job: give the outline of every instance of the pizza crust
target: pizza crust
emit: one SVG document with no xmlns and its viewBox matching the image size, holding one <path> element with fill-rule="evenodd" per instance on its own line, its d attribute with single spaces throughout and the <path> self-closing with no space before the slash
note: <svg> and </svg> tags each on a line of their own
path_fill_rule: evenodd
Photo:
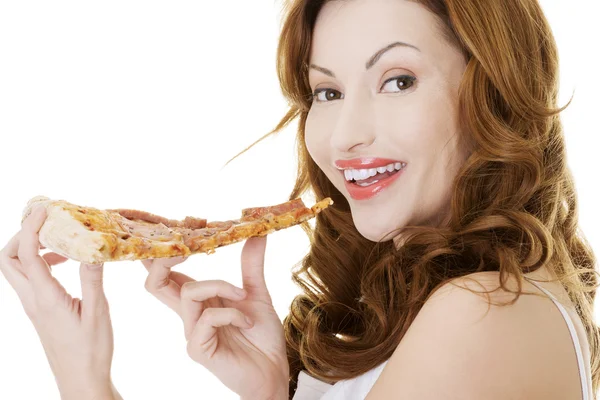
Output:
<svg viewBox="0 0 600 400">
<path fill-rule="evenodd" d="M 98 250 L 104 245 L 105 241 L 101 232 L 86 231 L 83 225 L 71 217 L 71 214 L 46 197 L 42 196 L 37 196 L 29 201 L 23 212 L 22 219 L 22 223 L 30 214 L 34 206 L 38 205 L 46 207 L 47 217 L 39 232 L 39 242 L 45 247 L 51 249 L 62 256 L 78 260 L 88 260 L 93 261 L 101 258 L 101 252 Z"/>
<path fill-rule="evenodd" d="M 183 243 L 183 235 L 173 235 L 171 240 L 154 240 L 144 237 L 132 236 L 119 227 L 125 225 L 124 221 L 118 221 L 121 217 L 117 214 L 89 207 L 80 207 L 62 200 L 52 200 L 44 196 L 36 196 L 29 201 L 23 212 L 22 223 L 37 204 L 46 207 L 47 217 L 39 233 L 39 242 L 45 247 L 65 257 L 78 261 L 93 264 L 109 261 L 116 261 L 179 256 L 188 256 L 192 253 Z M 144 224 L 140 221 L 137 225 Z M 149 226 L 155 224 L 145 224 Z"/>
<path fill-rule="evenodd" d="M 247 209 L 243 210 L 241 219 L 222 222 L 218 221 L 208 223 L 205 228 L 196 229 L 188 228 L 186 222 L 190 221 L 195 222 L 203 220 L 187 216 L 185 221 L 175 221 L 139 211 L 135 213 L 141 216 L 145 214 L 164 221 L 159 223 L 127 218 L 115 210 L 102 210 L 90 207 L 83 207 L 60 200 L 53 200 L 44 196 L 37 196 L 29 200 L 22 214 L 22 223 L 36 205 L 46 207 L 47 217 L 39 233 L 39 242 L 47 248 L 69 259 L 91 264 L 116 261 L 187 256 L 199 253 L 213 253 L 217 248 L 241 241 L 254 236 L 264 236 L 275 231 L 296 225 L 313 217 L 334 202 L 329 198 L 322 200 L 310 208 L 305 207 L 301 200 L 297 199 L 276 206 Z M 130 215 L 132 210 L 124 210 Z"/>
</svg>

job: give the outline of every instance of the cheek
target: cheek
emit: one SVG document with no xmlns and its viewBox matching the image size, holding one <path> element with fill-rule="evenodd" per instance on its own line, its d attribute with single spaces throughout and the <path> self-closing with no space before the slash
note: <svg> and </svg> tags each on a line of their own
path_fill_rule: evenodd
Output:
<svg viewBox="0 0 600 400">
<path fill-rule="evenodd" d="M 398 140 L 403 140 L 400 144 L 405 146 L 405 151 L 408 157 L 421 158 L 438 158 L 445 159 L 455 151 L 455 143 L 457 136 L 456 111 L 448 100 L 431 96 L 428 101 L 416 101 L 409 106 L 403 109 L 401 113 L 396 112 L 395 118 L 396 122 L 395 126 L 400 127 L 399 131 Z"/>
<path fill-rule="evenodd" d="M 317 134 L 314 130 L 314 125 L 311 118 L 310 114 L 309 114 L 306 121 L 305 126 L 305 132 L 304 141 L 308 151 L 312 158 L 315 159 L 316 157 L 314 151 L 319 148 L 315 141 Z"/>
<path fill-rule="evenodd" d="M 328 141 L 328 135 L 327 125 L 316 115 L 311 110 L 307 117 L 305 125 L 305 144 L 309 153 L 315 162 L 320 166 L 322 165 L 323 161 L 327 155 L 327 151 L 328 147 L 326 145 Z"/>
<path fill-rule="evenodd" d="M 399 151 L 399 155 L 405 156 L 414 162 L 415 161 L 423 160 L 427 155 L 439 150 L 439 144 L 437 144 L 447 137 L 446 126 L 442 121 L 439 121 L 439 116 L 433 115 L 429 108 L 413 105 L 409 107 L 403 108 L 397 108 L 386 115 L 385 119 L 386 123 L 382 124 L 379 132 L 388 132 L 383 136 L 387 136 L 391 141 L 392 147 Z"/>
<path fill-rule="evenodd" d="M 390 137 L 399 151 L 407 157 L 419 160 L 423 154 L 438 148 L 438 143 L 447 138 L 450 131 L 451 110 L 448 109 L 447 100 L 442 98 L 428 87 L 423 87 L 419 91 L 409 94 L 404 97 L 392 98 L 383 98 L 377 106 L 378 110 L 377 121 L 379 132 L 386 132 L 386 136 Z"/>
</svg>

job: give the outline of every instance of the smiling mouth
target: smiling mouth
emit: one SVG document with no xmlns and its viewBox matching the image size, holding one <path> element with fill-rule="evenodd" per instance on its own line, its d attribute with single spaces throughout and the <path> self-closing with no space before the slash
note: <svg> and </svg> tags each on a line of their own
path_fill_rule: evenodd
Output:
<svg viewBox="0 0 600 400">
<path fill-rule="evenodd" d="M 363 201 L 371 199 L 380 194 L 393 184 L 404 175 L 404 171 L 406 164 L 402 163 L 403 165 L 398 166 L 399 169 L 395 169 L 385 170 L 381 167 L 375 171 L 371 169 L 359 170 L 342 170 L 345 188 L 351 198 L 358 201 Z"/>
<path fill-rule="evenodd" d="M 377 173 L 376 175 L 360 180 L 355 180 L 354 178 L 348 181 L 347 179 L 347 182 L 363 187 L 369 186 L 376 183 L 380 181 L 388 178 L 394 175 L 400 171 L 398 170 L 394 170 L 391 172 L 387 171 L 383 173 Z"/>
<path fill-rule="evenodd" d="M 341 171 L 346 183 L 364 187 L 369 186 L 394 175 L 405 167 L 406 163 L 397 163 L 382 167 L 356 170 L 354 169 L 347 169 Z"/>
</svg>

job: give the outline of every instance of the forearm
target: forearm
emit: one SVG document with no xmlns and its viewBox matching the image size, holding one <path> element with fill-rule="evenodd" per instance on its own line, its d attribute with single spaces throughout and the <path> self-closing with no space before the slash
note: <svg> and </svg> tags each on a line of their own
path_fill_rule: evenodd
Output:
<svg viewBox="0 0 600 400">
<path fill-rule="evenodd" d="M 123 400 L 122 396 L 120 394 L 117 390 L 112 382 L 111 383 L 111 387 L 113 394 L 113 399 L 116 400 Z"/>
</svg>

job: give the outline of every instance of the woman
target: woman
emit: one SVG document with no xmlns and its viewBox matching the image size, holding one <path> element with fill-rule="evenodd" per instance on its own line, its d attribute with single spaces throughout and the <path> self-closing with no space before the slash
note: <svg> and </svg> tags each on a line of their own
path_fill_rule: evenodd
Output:
<svg viewBox="0 0 600 400">
<path fill-rule="evenodd" d="M 314 232 L 306 225 L 312 248 L 294 277 L 305 293 L 295 298 L 282 325 L 275 312 L 263 273 L 266 238 L 248 239 L 242 251 L 243 290 L 223 281 L 198 282 L 170 269 L 184 259 L 142 261 L 149 273 L 145 288 L 182 317 L 189 356 L 212 372 L 243 399 L 448 399 L 593 399 L 599 383 L 598 329 L 593 320 L 593 302 L 597 285 L 594 254 L 577 229 L 577 203 L 572 179 L 565 161 L 565 144 L 557 105 L 558 66 L 556 45 L 547 22 L 536 0 L 485 2 L 477 0 L 358 0 L 344 1 L 288 0 L 278 51 L 278 73 L 291 108 L 273 132 L 299 117 L 298 140 L 299 174 L 290 199 L 312 189 L 318 198 L 332 196 L 335 205 L 317 217 Z M 56 256 L 39 257 L 36 233 L 45 218 L 42 209 L 28 218 L 23 228 L 2 252 L 2 270 L 18 291 L 44 343 L 64 398 L 119 398 L 110 380 L 112 338 L 106 302 L 101 289 L 101 268 L 93 272 L 82 265 L 83 311 L 78 302 L 66 319 L 57 302 L 31 301 L 32 295 L 66 299 L 63 310 L 74 303 L 50 276 L 47 266 L 64 260 Z M 75 337 L 84 349 L 102 348 L 103 352 L 75 352 L 60 345 L 57 321 L 75 321 L 66 337 Z M 67 384 L 68 375 L 88 384 L 73 388 Z"/>
</svg>

